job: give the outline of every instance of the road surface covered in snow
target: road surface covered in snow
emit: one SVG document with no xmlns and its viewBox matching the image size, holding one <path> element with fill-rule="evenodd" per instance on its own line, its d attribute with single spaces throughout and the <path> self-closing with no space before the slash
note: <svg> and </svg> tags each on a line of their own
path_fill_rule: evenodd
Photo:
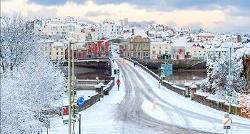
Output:
<svg viewBox="0 0 250 134">
<path fill-rule="evenodd" d="M 129 79 L 128 83 L 132 84 L 131 87 L 135 89 L 135 92 L 140 92 L 139 98 L 144 101 L 142 103 L 142 108 L 144 112 L 151 117 L 159 120 L 165 123 L 175 126 L 175 125 L 186 128 L 184 133 L 194 133 L 191 129 L 199 130 L 216 133 L 224 133 L 225 131 L 223 127 L 222 121 L 225 113 L 200 104 L 190 100 L 190 99 L 179 95 L 169 90 L 162 86 L 159 89 L 159 84 L 157 80 L 150 75 L 139 67 L 138 66 L 134 67 L 133 63 L 127 61 L 120 65 L 124 72 L 125 76 L 129 77 L 125 80 Z M 236 134 L 237 133 L 241 134 L 250 132 L 250 120 L 234 115 L 229 115 L 233 120 L 232 129 L 228 132 Z M 173 126 L 170 133 L 173 133 L 177 131 Z"/>
</svg>

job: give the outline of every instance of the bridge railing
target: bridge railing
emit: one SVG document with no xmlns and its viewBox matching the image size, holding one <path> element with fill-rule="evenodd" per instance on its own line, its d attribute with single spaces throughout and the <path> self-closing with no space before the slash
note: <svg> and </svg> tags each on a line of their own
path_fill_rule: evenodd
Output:
<svg viewBox="0 0 250 134">
<path fill-rule="evenodd" d="M 185 89 L 182 87 L 175 85 L 172 83 L 165 80 L 163 80 L 162 83 L 162 85 L 171 90 L 181 95 L 185 96 Z M 145 71 L 151 75 L 158 80 L 161 78 L 155 73 L 149 69 L 147 68 L 143 65 L 139 63 L 138 62 L 138 66 L 139 66 Z M 124 58 L 132 62 L 136 62 L 133 60 L 128 58 Z"/>
<path fill-rule="evenodd" d="M 244 109 L 239 105 L 235 105 L 227 103 L 223 100 L 220 100 L 212 97 L 205 93 L 195 92 L 192 98 L 191 99 L 199 103 L 210 107 L 221 111 L 228 112 L 228 111 L 232 114 L 238 115 L 243 117 L 250 118 L 250 114 L 248 115 L 244 114 Z M 185 88 L 175 85 L 172 83 L 165 80 L 164 79 L 162 85 L 166 87 L 166 88 L 171 90 L 183 96 L 185 96 Z M 159 79 L 159 76 L 144 66 L 142 64 L 138 63 L 138 67 L 139 65 L 143 70 L 147 72 L 154 77 L 154 78 Z M 126 58 L 124 58 L 132 62 L 134 62 L 134 60 Z M 230 112 L 229 110 L 230 108 Z"/>
</svg>

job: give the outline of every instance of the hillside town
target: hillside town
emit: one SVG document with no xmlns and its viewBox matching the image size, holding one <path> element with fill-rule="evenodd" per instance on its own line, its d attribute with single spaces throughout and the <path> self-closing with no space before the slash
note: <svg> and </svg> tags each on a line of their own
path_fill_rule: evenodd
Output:
<svg viewBox="0 0 250 134">
<path fill-rule="evenodd" d="M 89 23 L 82 20 L 78 20 L 71 17 L 67 17 L 63 19 L 56 18 L 44 20 L 37 19 L 32 21 L 27 22 L 27 26 L 37 32 L 42 38 L 40 41 L 41 49 L 49 56 L 52 61 L 67 59 L 67 41 L 71 40 L 78 43 L 74 46 L 75 59 L 99 58 L 108 57 L 109 55 L 111 42 L 117 44 L 119 47 L 119 53 L 121 57 L 130 58 L 140 60 L 146 59 L 151 60 L 189 60 L 206 61 L 209 59 L 215 61 L 219 58 L 228 56 L 229 49 L 233 47 L 234 51 L 240 49 L 250 49 L 250 36 L 241 34 L 222 34 L 206 31 L 202 29 L 198 29 L 181 28 L 166 26 L 159 24 L 137 24 L 129 23 L 128 18 L 115 22 L 106 20 L 99 23 Z M 242 72 L 246 78 L 250 79 L 249 56 L 247 53 L 242 55 L 242 64 L 244 67 L 244 71 Z"/>
<path fill-rule="evenodd" d="M 58 1 L 36 0 L 1 0 L 0 35 L 0 134 L 126 134 L 249 134 L 250 130 L 250 53 L 249 8 L 249 2 L 244 0 L 234 1 L 201 1 L 189 0 L 185 1 L 159 0 L 136 1 L 102 0 L 78 0 Z"/>
<path fill-rule="evenodd" d="M 130 23 L 128 18 L 118 21 L 111 21 L 105 20 L 99 23 L 91 23 L 76 19 L 72 17 L 68 17 L 64 18 L 56 18 L 44 20 L 35 20 L 27 22 L 27 26 L 32 29 L 42 37 L 40 41 L 40 46 L 45 54 L 49 55 L 50 59 L 55 62 L 60 61 L 62 62 L 67 60 L 68 50 L 67 48 L 69 41 L 77 43 L 74 46 L 74 59 L 81 60 L 95 58 L 109 58 L 111 53 L 111 45 L 117 45 L 120 57 L 132 59 L 142 63 L 149 67 L 151 62 L 167 62 L 175 63 L 180 61 L 184 62 L 193 61 L 197 63 L 206 63 L 206 66 L 202 68 L 207 70 L 207 78 L 201 81 L 203 91 L 213 94 L 217 94 L 218 83 L 222 89 L 225 88 L 229 68 L 229 64 L 224 68 L 218 68 L 214 65 L 217 61 L 222 60 L 222 63 L 227 64 L 229 58 L 233 60 L 233 64 L 238 64 L 238 66 L 231 70 L 238 70 L 233 74 L 237 75 L 234 81 L 242 83 L 239 87 L 235 87 L 239 93 L 250 93 L 250 36 L 242 34 L 222 34 L 210 32 L 202 29 L 196 29 L 172 27 L 166 25 L 151 23 L 153 24 L 136 24 Z M 226 70 L 223 75 L 217 76 L 220 80 L 213 82 L 216 75 L 218 75 L 218 69 Z M 240 98 L 233 98 L 235 104 L 240 104 Z M 235 57 L 229 57 L 229 50 L 233 53 Z M 182 69 L 182 66 L 174 68 L 177 69 Z M 224 99 L 221 95 L 217 98 Z"/>
<path fill-rule="evenodd" d="M 117 22 L 107 20 L 100 23 L 90 23 L 75 19 L 71 17 L 68 17 L 63 19 L 53 18 L 55 19 L 41 20 L 35 20 L 27 22 L 27 26 L 35 30 L 43 38 L 40 42 L 43 50 L 50 55 L 51 60 L 65 60 L 66 41 L 73 38 L 75 42 L 79 42 L 75 49 L 83 54 L 80 58 L 84 58 L 96 56 L 103 56 L 108 55 L 109 47 L 100 45 L 103 40 L 108 40 L 117 43 L 120 47 L 121 56 L 130 58 L 143 59 L 160 59 L 165 56 L 169 59 L 176 60 L 205 60 L 209 57 L 219 57 L 226 55 L 229 47 L 234 47 L 235 49 L 242 48 L 249 48 L 250 39 L 249 35 L 231 34 L 222 34 L 209 32 L 202 29 L 194 30 L 187 28 L 179 28 L 166 26 L 159 24 L 142 24 L 138 26 L 134 24 L 130 24 L 126 18 Z M 98 50 L 101 50 L 105 53 L 98 55 Z M 96 41 L 100 41 L 97 43 L 92 43 Z"/>
</svg>

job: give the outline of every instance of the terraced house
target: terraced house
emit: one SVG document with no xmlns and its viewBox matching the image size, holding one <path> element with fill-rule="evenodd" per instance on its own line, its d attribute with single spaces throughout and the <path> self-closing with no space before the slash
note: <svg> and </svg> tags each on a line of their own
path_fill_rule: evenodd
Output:
<svg viewBox="0 0 250 134">
<path fill-rule="evenodd" d="M 134 35 L 129 38 L 128 38 L 126 42 L 123 42 L 122 46 L 123 50 L 123 56 L 125 57 L 139 59 L 145 59 L 149 58 L 150 54 L 150 39 L 148 37 L 139 35 Z"/>
</svg>

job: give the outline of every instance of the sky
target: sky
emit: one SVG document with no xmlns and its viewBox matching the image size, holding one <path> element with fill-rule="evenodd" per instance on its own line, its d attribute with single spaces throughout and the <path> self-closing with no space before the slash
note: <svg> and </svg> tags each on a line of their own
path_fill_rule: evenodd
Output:
<svg viewBox="0 0 250 134">
<path fill-rule="evenodd" d="M 70 16 L 83 19 L 90 21 L 99 22 L 106 19 L 115 21 L 126 18 L 132 22 L 148 22 L 152 21 L 158 23 L 166 25 L 171 25 L 179 27 L 186 27 L 197 28 L 201 27 L 212 32 L 229 32 L 250 33 L 250 0 L 1 0 L 1 15 L 9 15 L 19 13 L 26 17 L 33 18 L 37 17 L 44 18 L 65 17 Z"/>
</svg>

